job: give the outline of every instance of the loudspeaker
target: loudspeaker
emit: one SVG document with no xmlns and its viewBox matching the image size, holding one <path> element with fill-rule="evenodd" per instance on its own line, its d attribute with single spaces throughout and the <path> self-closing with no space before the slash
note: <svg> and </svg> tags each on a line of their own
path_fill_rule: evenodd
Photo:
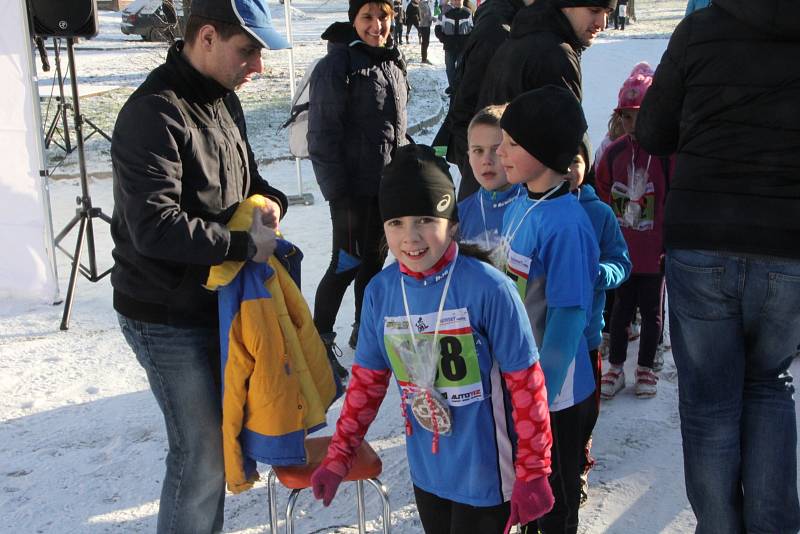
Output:
<svg viewBox="0 0 800 534">
<path fill-rule="evenodd" d="M 29 19 L 31 23 L 33 34 L 42 37 L 63 37 L 68 38 L 77 37 L 90 38 L 96 36 L 98 32 L 98 20 L 96 0 L 28 0 Z"/>
</svg>

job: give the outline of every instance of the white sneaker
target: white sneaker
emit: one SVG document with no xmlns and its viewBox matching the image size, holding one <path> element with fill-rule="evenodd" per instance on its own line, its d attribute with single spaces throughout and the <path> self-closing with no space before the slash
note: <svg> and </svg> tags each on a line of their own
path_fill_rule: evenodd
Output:
<svg viewBox="0 0 800 534">
<path fill-rule="evenodd" d="M 658 345 L 655 356 L 652 370 L 657 373 L 663 369 L 664 363 L 664 352 L 668 349 L 663 345 Z"/>
<path fill-rule="evenodd" d="M 657 392 L 657 384 L 658 378 L 651 368 L 637 366 L 636 374 L 635 391 L 636 396 L 640 398 L 651 398 L 656 396 Z"/>
<path fill-rule="evenodd" d="M 625 387 L 625 377 L 623 368 L 618 366 L 612 365 L 606 373 L 601 377 L 601 398 L 607 400 L 611 399 L 621 390 Z"/>
</svg>

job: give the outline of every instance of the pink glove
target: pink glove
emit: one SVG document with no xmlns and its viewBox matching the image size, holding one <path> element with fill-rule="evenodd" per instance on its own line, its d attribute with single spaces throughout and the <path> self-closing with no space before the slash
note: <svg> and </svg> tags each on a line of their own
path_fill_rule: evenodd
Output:
<svg viewBox="0 0 800 534">
<path fill-rule="evenodd" d="M 312 473 L 311 480 L 311 485 L 314 497 L 322 500 L 325 507 L 329 506 L 333 499 L 344 477 L 339 475 L 328 469 L 325 465 L 321 465 Z"/>
<path fill-rule="evenodd" d="M 544 515 L 551 510 L 554 504 L 554 498 L 547 477 L 541 476 L 526 482 L 519 479 L 515 480 L 512 492 L 510 516 L 505 529 L 505 534 L 509 534 L 513 525 L 520 524 L 524 525 Z"/>
</svg>

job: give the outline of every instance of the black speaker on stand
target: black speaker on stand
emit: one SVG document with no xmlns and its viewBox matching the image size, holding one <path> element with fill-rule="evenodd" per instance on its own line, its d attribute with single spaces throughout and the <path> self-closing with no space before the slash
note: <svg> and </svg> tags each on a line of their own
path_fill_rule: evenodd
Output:
<svg viewBox="0 0 800 534">
<path fill-rule="evenodd" d="M 74 42 L 76 37 L 90 38 L 95 36 L 98 31 L 96 0 L 28 0 L 29 17 L 33 35 L 44 38 L 66 38 L 69 67 L 76 145 L 79 161 L 81 196 L 76 199 L 78 205 L 75 216 L 54 239 L 54 245 L 71 259 L 72 264 L 60 330 L 68 330 L 77 279 L 79 273 L 91 282 L 97 282 L 110 273 L 111 268 L 99 274 L 97 266 L 93 219 L 98 218 L 107 223 L 112 221 L 100 208 L 93 207 L 88 185 L 84 146 L 83 125 L 84 119 L 80 111 L 78 87 L 74 55 Z M 77 224 L 79 227 L 74 254 L 63 248 L 60 243 Z M 88 267 L 81 263 L 81 256 L 85 240 L 88 251 Z"/>
<path fill-rule="evenodd" d="M 33 35 L 45 38 L 51 37 L 58 38 L 92 38 L 98 34 L 98 20 L 96 0 L 27 0 L 30 21 Z"/>
</svg>

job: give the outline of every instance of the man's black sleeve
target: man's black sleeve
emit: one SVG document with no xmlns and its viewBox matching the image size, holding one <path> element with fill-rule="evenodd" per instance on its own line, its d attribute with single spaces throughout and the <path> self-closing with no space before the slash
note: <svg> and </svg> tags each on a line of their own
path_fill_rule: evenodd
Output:
<svg viewBox="0 0 800 534">
<path fill-rule="evenodd" d="M 637 117 L 636 130 L 637 140 L 646 151 L 656 156 L 669 156 L 677 151 L 680 132 L 680 124 L 685 93 L 685 89 L 681 65 L 685 53 L 691 19 L 685 19 L 675 30 L 656 70 L 652 84 L 646 94 Z"/>
</svg>

